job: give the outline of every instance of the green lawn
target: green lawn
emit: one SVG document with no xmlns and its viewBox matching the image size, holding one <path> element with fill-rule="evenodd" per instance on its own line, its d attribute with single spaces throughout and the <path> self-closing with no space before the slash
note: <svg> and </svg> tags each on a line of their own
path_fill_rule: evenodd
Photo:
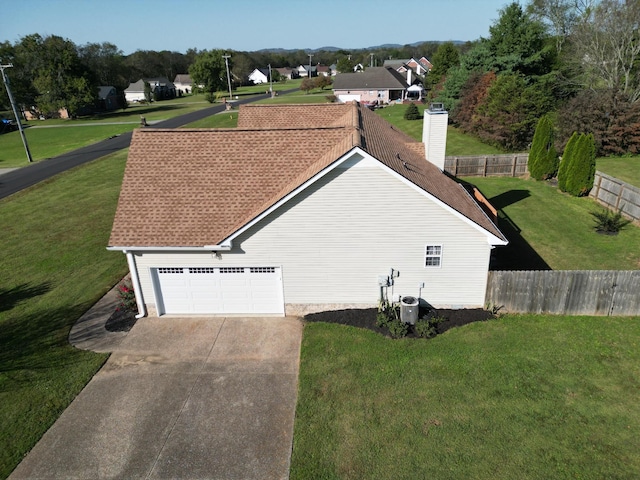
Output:
<svg viewBox="0 0 640 480">
<path fill-rule="evenodd" d="M 597 169 L 603 172 L 640 188 L 640 156 L 636 156 L 632 157 L 618 157 L 598 158 L 596 165 Z"/>
<path fill-rule="evenodd" d="M 392 340 L 369 331 L 340 325 L 321 323 L 306 323 L 303 338 L 291 473 L 291 479 L 430 479 L 509 479 L 640 479 L 640 350 L 640 318 L 533 316 L 510 316 L 453 329 L 431 340 Z"/>
<path fill-rule="evenodd" d="M 507 247 L 498 247 L 494 252 L 499 262 L 495 269 L 531 269 L 550 268 L 556 270 L 600 270 L 604 269 L 633 270 L 640 268 L 640 227 L 632 224 L 624 228 L 618 236 L 599 235 L 594 231 L 592 212 L 604 209 L 591 199 L 571 197 L 546 183 L 516 178 L 492 177 L 470 177 L 464 179 L 478 188 L 500 212 L 500 227 L 512 244 Z"/>
<path fill-rule="evenodd" d="M 495 147 L 483 143 L 474 137 L 463 133 L 454 127 L 449 126 L 447 136 L 446 155 L 450 156 L 459 155 L 486 155 L 505 153 Z M 410 121 L 404 119 L 404 114 L 408 105 L 391 105 L 375 111 L 387 121 L 415 139 L 422 142 L 423 119 Z M 422 114 L 426 106 L 421 105 L 419 108 L 420 113 Z"/>
<path fill-rule="evenodd" d="M 140 125 L 140 117 L 144 116 L 148 122 L 156 122 L 212 106 L 201 95 L 194 95 L 146 105 L 134 104 L 125 110 L 121 110 L 98 116 L 84 117 L 76 120 L 62 119 L 51 119 L 43 121 L 32 121 L 25 124 L 25 134 L 33 160 L 37 161 L 59 155 L 67 152 L 132 130 Z M 0 168 L 22 167 L 28 164 L 26 155 L 19 131 L 0 135 Z"/>
<path fill-rule="evenodd" d="M 60 175 L 48 181 L 0 201 L 0 227 L 3 251 L 1 263 L 2 279 L 0 286 L 0 478 L 5 478 L 79 392 L 104 362 L 108 356 L 78 350 L 70 346 L 67 338 L 71 325 L 127 272 L 126 260 L 122 254 L 107 251 L 106 247 L 118 197 L 127 152 L 124 151 Z"/>
</svg>

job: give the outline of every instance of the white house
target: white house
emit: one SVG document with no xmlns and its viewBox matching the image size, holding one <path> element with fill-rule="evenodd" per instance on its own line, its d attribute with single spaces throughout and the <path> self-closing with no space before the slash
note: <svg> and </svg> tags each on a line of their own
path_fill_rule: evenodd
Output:
<svg viewBox="0 0 640 480">
<path fill-rule="evenodd" d="M 493 221 L 465 189 L 424 158 L 427 150 L 432 157 L 443 156 L 446 131 L 446 111 L 434 111 L 427 119 L 426 146 L 392 127 L 375 113 L 354 102 L 347 104 L 298 105 L 241 105 L 237 129 L 141 129 L 134 131 L 108 249 L 125 252 L 136 292 L 140 314 L 169 315 L 293 315 L 338 308 L 375 306 L 383 289 L 394 300 L 399 295 L 417 295 L 420 285 L 422 301 L 437 307 L 483 307 L 491 249 L 508 243 Z M 391 269 L 400 274 L 389 288 L 380 286 L 388 281 Z"/>
<path fill-rule="evenodd" d="M 193 89 L 193 83 L 190 74 L 177 74 L 173 81 L 176 91 L 181 91 L 187 94 L 192 93 Z"/>
<path fill-rule="evenodd" d="M 249 74 L 248 79 L 254 84 L 260 84 L 269 82 L 269 69 L 264 69 L 256 68 Z"/>
<path fill-rule="evenodd" d="M 162 99 L 173 98 L 176 96 L 176 88 L 174 84 L 164 77 L 159 77 L 157 78 L 144 78 L 130 84 L 125 90 L 125 98 L 127 102 L 139 102 L 145 100 L 145 82 L 149 83 L 152 92 L 156 93 L 157 92 Z"/>
<path fill-rule="evenodd" d="M 340 73 L 336 75 L 332 88 L 334 94 L 340 102 L 345 102 L 356 101 L 368 104 L 386 104 L 393 101 L 403 101 L 407 96 L 407 90 L 409 86 L 405 77 L 390 67 L 371 67 L 359 73 Z"/>
</svg>

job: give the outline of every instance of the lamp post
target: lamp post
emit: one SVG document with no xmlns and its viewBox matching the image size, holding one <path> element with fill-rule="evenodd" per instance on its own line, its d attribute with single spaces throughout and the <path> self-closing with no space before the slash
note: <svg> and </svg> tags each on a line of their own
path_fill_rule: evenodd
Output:
<svg viewBox="0 0 640 480">
<path fill-rule="evenodd" d="M 222 55 L 225 60 L 226 69 L 228 84 L 229 92 L 229 96 L 230 102 L 232 99 L 232 93 L 230 79 L 230 74 L 229 70 L 228 59 L 232 56 L 228 55 Z"/>
<path fill-rule="evenodd" d="M 2 73 L 2 76 L 12 108 L 18 127 L 25 150 L 29 164 L 33 161 L 24 132 L 15 102 L 14 98 L 10 89 L 10 83 L 8 78 L 5 72 L 5 68 L 9 68 L 13 67 L 13 64 L 6 64 L 4 65 L 0 65 L 0 69 Z"/>
</svg>

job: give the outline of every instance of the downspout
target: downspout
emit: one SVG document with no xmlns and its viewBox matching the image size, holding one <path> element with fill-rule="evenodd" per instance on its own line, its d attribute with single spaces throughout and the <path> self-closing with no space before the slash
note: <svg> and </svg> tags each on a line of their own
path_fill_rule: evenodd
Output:
<svg viewBox="0 0 640 480">
<path fill-rule="evenodd" d="M 125 250 L 122 252 L 126 255 L 129 268 L 131 274 L 131 278 L 134 290 L 138 311 L 139 312 L 135 317 L 137 320 L 147 315 L 145 305 L 142 298 L 142 291 L 133 253 L 130 251 Z"/>
</svg>

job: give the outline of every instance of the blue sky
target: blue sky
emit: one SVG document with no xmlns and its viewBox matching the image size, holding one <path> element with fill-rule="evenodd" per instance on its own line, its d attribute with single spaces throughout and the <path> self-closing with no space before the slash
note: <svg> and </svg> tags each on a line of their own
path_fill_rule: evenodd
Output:
<svg viewBox="0 0 640 480">
<path fill-rule="evenodd" d="M 508 4 L 510 0 L 305 0 L 106 0 L 0 0 L 0 41 L 16 42 L 27 34 L 57 35 L 71 40 L 78 45 L 107 42 L 115 44 L 127 55 L 137 50 L 170 50 L 184 53 L 188 48 L 205 49 L 229 49 L 239 51 L 253 51 L 265 48 L 287 48 L 312 49 L 329 46 L 351 49 L 364 48 L 388 43 L 407 44 L 421 41 L 472 40 L 488 36 L 490 27 L 499 16 L 499 10 Z"/>
</svg>

